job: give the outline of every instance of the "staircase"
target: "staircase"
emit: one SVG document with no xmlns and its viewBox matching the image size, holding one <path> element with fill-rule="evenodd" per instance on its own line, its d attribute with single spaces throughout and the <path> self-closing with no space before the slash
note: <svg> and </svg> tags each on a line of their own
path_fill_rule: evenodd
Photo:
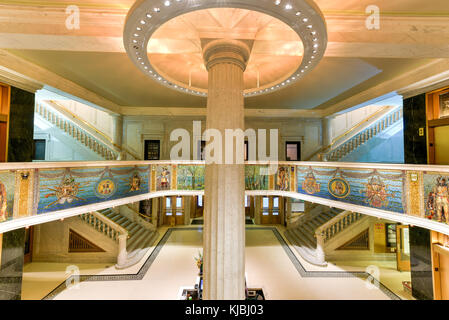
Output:
<svg viewBox="0 0 449 320">
<path fill-rule="evenodd" d="M 386 113 L 384 116 L 383 116 L 375 121 L 370 125 L 345 141 L 341 143 L 334 147 L 331 147 L 331 150 L 321 154 L 320 158 L 326 161 L 338 162 L 339 161 L 346 156 L 355 151 L 362 145 L 380 134 L 398 122 L 403 120 L 403 112 L 402 108 L 396 108 Z"/>
<path fill-rule="evenodd" d="M 102 141 L 93 134 L 89 132 L 80 125 L 54 108 L 49 105 L 41 103 L 36 103 L 35 109 L 35 113 L 47 122 L 56 127 L 92 151 L 96 153 L 106 160 L 117 160 L 120 154 L 119 150 Z"/>
<path fill-rule="evenodd" d="M 336 236 L 351 226 L 352 226 L 368 217 L 358 213 L 347 211 L 343 211 L 336 209 L 332 209 L 329 211 L 322 211 L 318 214 L 309 214 L 293 226 L 289 228 L 285 231 L 285 236 L 291 243 L 297 252 L 309 263 L 320 266 L 326 266 L 327 264 L 325 257 L 324 247 Z"/>
<path fill-rule="evenodd" d="M 310 214 L 293 226 L 285 231 L 285 236 L 291 243 L 296 250 L 306 261 L 315 265 L 326 266 L 325 260 L 323 263 L 318 255 L 317 248 L 317 240 L 315 236 L 315 233 L 317 229 L 335 217 L 339 215 L 341 211 L 336 209 L 332 209 L 329 211 L 322 211 L 318 214 Z"/>
<path fill-rule="evenodd" d="M 155 229 L 149 229 L 136 222 L 131 220 L 124 216 L 110 209 L 105 209 L 97 212 L 96 214 L 92 213 L 81 215 L 80 218 L 98 231 L 110 236 L 114 240 L 118 241 L 120 235 L 126 235 L 126 259 L 117 263 L 116 268 L 121 269 L 130 267 L 138 263 L 142 259 L 159 235 Z"/>
</svg>

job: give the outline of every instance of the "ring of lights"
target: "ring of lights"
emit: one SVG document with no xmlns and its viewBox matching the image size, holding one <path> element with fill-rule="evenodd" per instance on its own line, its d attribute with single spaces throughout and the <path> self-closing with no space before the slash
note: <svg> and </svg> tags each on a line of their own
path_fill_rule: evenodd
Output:
<svg viewBox="0 0 449 320">
<path fill-rule="evenodd" d="M 189 12 L 213 8 L 238 8 L 261 12 L 272 16 L 282 21 L 291 27 L 299 36 L 303 42 L 304 52 L 302 62 L 298 68 L 289 78 L 267 88 L 245 91 L 244 96 L 249 97 L 270 93 L 293 84 L 302 78 L 316 66 L 323 57 L 327 46 L 327 33 L 325 21 L 318 7 L 310 0 L 138 0 L 129 11 L 124 31 L 124 44 L 128 55 L 136 66 L 144 73 L 163 85 L 178 91 L 198 96 L 207 96 L 207 90 L 194 90 L 168 79 L 156 71 L 148 59 L 147 47 L 153 33 L 166 22 L 176 17 Z"/>
</svg>

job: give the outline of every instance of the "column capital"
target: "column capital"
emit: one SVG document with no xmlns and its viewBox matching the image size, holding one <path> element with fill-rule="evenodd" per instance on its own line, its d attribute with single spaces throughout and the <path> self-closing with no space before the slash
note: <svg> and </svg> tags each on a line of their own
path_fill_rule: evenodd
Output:
<svg viewBox="0 0 449 320">
<path fill-rule="evenodd" d="M 250 48 L 244 42 L 236 40 L 214 40 L 206 45 L 203 51 L 203 56 L 205 63 L 205 65 L 208 71 L 216 64 L 229 63 L 235 64 L 245 71 L 250 55 Z"/>
</svg>

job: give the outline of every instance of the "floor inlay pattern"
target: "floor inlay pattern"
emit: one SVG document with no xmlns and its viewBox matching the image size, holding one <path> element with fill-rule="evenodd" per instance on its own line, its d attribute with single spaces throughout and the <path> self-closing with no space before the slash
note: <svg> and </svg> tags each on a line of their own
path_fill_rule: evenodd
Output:
<svg viewBox="0 0 449 320">
<path fill-rule="evenodd" d="M 301 263 L 280 233 L 275 227 L 251 227 L 246 230 L 267 230 L 272 231 L 284 250 L 289 259 L 295 267 L 301 277 L 316 278 L 347 278 L 354 277 L 366 280 L 371 276 L 372 284 L 376 286 L 386 295 L 393 300 L 401 300 L 401 298 L 385 286 L 379 281 L 366 272 L 360 271 L 307 271 Z M 169 228 L 149 256 L 145 262 L 136 274 L 108 275 L 79 275 L 79 282 L 119 281 L 142 280 L 145 275 L 172 234 L 173 232 L 192 231 L 202 231 L 202 227 L 190 228 Z M 51 300 L 66 289 L 66 283 L 75 280 L 73 275 L 59 285 L 43 298 L 43 300 Z"/>
</svg>

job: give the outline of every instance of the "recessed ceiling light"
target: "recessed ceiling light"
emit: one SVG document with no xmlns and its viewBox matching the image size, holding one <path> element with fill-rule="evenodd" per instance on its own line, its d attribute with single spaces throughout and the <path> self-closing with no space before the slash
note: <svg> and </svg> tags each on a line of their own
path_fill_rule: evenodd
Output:
<svg viewBox="0 0 449 320">
<path fill-rule="evenodd" d="M 167 0 L 167 1 L 164 2 L 164 5 L 168 7 L 169 6 L 171 5 L 171 2 Z"/>
<path fill-rule="evenodd" d="M 292 5 L 291 4 L 287 4 L 285 7 L 286 10 L 291 10 L 292 9 Z"/>
<path fill-rule="evenodd" d="M 160 8 L 156 7 L 153 9 L 153 11 L 158 13 L 159 11 L 160 13 Z"/>
</svg>

